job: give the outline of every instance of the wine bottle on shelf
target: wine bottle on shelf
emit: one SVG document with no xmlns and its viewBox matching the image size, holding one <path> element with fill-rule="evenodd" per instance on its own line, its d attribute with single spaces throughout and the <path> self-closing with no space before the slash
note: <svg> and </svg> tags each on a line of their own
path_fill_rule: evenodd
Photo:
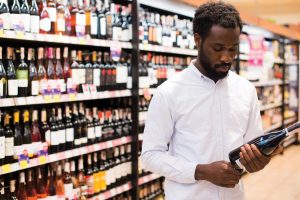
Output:
<svg viewBox="0 0 300 200">
<path fill-rule="evenodd" d="M 23 19 L 24 25 L 24 31 L 26 32 L 30 32 L 30 12 L 27 0 L 22 0 L 22 5 L 20 6 L 20 10 L 21 14 L 20 14 L 22 21 Z"/>
<path fill-rule="evenodd" d="M 0 19 L 2 19 L 3 27 L 4 30 L 10 30 L 10 19 L 11 21 L 10 17 L 9 6 L 8 8 L 7 0 L 2 0 L 0 6 Z"/>
<path fill-rule="evenodd" d="M 70 83 L 68 80 L 68 87 L 67 85 L 68 89 L 69 90 L 73 88 L 75 88 L 75 91 L 78 92 L 79 90 L 79 85 L 80 79 L 79 81 L 80 72 L 79 65 L 77 61 L 76 50 L 72 50 L 71 53 L 72 62 L 71 67 L 71 76 Z"/>
<path fill-rule="evenodd" d="M 57 21 L 57 13 L 56 4 L 54 0 L 47 0 L 47 3 L 48 11 L 51 23 L 51 27 L 50 32 L 51 34 L 55 34 L 55 29 Z"/>
<path fill-rule="evenodd" d="M 100 66 L 97 61 L 97 53 L 98 52 L 94 51 L 92 53 L 92 60 L 93 64 L 92 67 L 93 73 L 92 78 L 93 76 L 93 82 L 92 84 L 96 87 L 97 91 L 100 91 L 100 75 L 101 71 L 100 70 Z"/>
<path fill-rule="evenodd" d="M 93 119 L 95 134 L 95 142 L 97 143 L 101 141 L 102 133 L 102 128 L 99 117 L 98 113 L 101 113 L 99 112 L 98 112 L 98 108 L 96 107 L 91 108 L 93 109 Z"/>
<path fill-rule="evenodd" d="M 69 105 L 65 105 L 65 117 L 64 121 L 65 123 L 66 139 L 66 146 L 65 144 L 66 150 L 68 150 L 73 149 L 74 143 L 74 129 L 70 114 L 70 110 Z"/>
<path fill-rule="evenodd" d="M 72 35 L 72 19 L 71 14 L 69 8 L 69 2 L 70 1 L 66 0 L 64 2 L 64 11 L 65 27 L 65 35 L 70 36 Z"/>
<path fill-rule="evenodd" d="M 68 200 L 72 200 L 73 192 L 73 185 L 70 173 L 70 164 L 68 161 L 65 163 L 64 172 L 64 183 L 65 199 Z"/>
<path fill-rule="evenodd" d="M 79 108 L 79 117 L 81 125 L 81 146 L 86 146 L 88 143 L 88 129 L 87 120 L 85 116 L 83 103 L 81 102 L 80 101 Z"/>
<path fill-rule="evenodd" d="M 73 86 L 73 84 L 71 70 L 69 62 L 68 53 L 68 47 L 64 47 L 64 51 L 63 56 L 64 60 L 63 67 L 63 72 L 64 82 L 66 90 L 65 93 L 69 93 Z"/>
<path fill-rule="evenodd" d="M 85 178 L 86 176 L 87 192 L 87 197 L 90 198 L 94 195 L 94 179 L 93 170 L 91 154 L 88 154 L 87 159 L 87 167 L 86 174 Z"/>
<path fill-rule="evenodd" d="M 33 157 L 33 149 L 32 140 L 32 136 L 30 128 L 29 119 L 29 111 L 27 110 L 26 109 L 23 113 L 23 148 L 25 153 L 27 150 L 28 156 L 29 158 Z"/>
<path fill-rule="evenodd" d="M 53 53 L 53 49 L 54 48 L 50 47 L 47 49 L 48 54 L 48 58 L 47 63 L 48 63 L 47 67 L 47 71 L 48 83 L 47 90 L 48 94 L 53 94 L 54 89 L 55 91 L 56 85 L 56 80 L 55 67 L 53 62 L 54 54 L 53 56 L 54 51 Z"/>
<path fill-rule="evenodd" d="M 50 153 L 57 153 L 59 152 L 60 136 L 60 131 L 59 131 L 57 122 L 55 114 L 55 108 L 52 108 L 51 115 L 49 120 L 50 128 Z"/>
<path fill-rule="evenodd" d="M 20 172 L 19 179 L 19 181 L 17 193 L 17 199 L 20 200 L 27 200 L 26 186 L 25 179 L 25 172 L 21 171 L 23 172 Z"/>
<path fill-rule="evenodd" d="M 45 93 L 47 89 L 48 84 L 47 77 L 47 72 L 44 65 L 44 59 L 43 61 L 44 55 L 44 50 L 43 48 L 39 48 L 38 51 L 38 71 L 39 87 L 39 92 L 41 95 L 45 94 Z"/>
<path fill-rule="evenodd" d="M 80 199 L 87 199 L 87 188 L 88 190 L 86 183 L 85 171 L 84 170 L 83 160 L 82 156 L 81 156 L 78 161 L 78 172 L 77 177 L 80 189 Z"/>
<path fill-rule="evenodd" d="M 96 4 L 97 5 L 98 17 L 98 38 L 102 39 L 106 39 L 107 32 L 106 25 L 106 20 L 105 9 L 103 5 L 102 1 L 100 1 L 98 0 Z"/>
<path fill-rule="evenodd" d="M 37 200 L 37 192 L 35 186 L 32 170 L 30 169 L 29 168 L 27 175 L 27 182 L 26 186 L 27 196 L 27 200 Z"/>
<path fill-rule="evenodd" d="M 5 164 L 9 164 L 13 162 L 14 150 L 14 134 L 10 126 L 10 115 L 7 113 L 6 112 L 4 116 L 4 120 L 5 138 L 5 158 L 4 162 Z"/>
<path fill-rule="evenodd" d="M 61 52 L 60 48 L 56 48 L 56 55 L 55 72 L 55 76 L 57 80 L 56 79 L 57 85 L 56 83 L 57 87 L 57 90 L 60 90 L 56 92 L 65 93 L 66 93 L 66 85 L 64 79 L 64 75 L 63 68 L 61 62 Z"/>
<path fill-rule="evenodd" d="M 106 34 L 105 39 L 111 40 L 112 38 L 112 29 L 113 17 L 112 13 L 114 12 L 114 4 L 109 2 L 111 1 L 109 0 L 104 0 L 104 5 L 106 21 Z"/>
<path fill-rule="evenodd" d="M 40 29 L 40 21 L 39 10 L 36 0 L 32 0 L 31 6 L 30 9 L 30 32 L 33 33 L 39 33 Z"/>
<path fill-rule="evenodd" d="M 40 13 L 40 33 L 44 34 L 52 32 L 51 31 L 51 21 L 50 14 L 48 9 L 46 0 L 42 0 L 43 7 L 41 12 Z"/>
<path fill-rule="evenodd" d="M 62 120 L 62 110 L 59 106 L 59 108 L 57 108 L 57 123 L 59 132 L 58 136 L 59 134 L 59 141 L 60 139 L 59 147 L 59 151 L 65 151 L 66 145 L 66 129 L 65 125 Z"/>
<path fill-rule="evenodd" d="M 96 7 L 96 0 L 91 0 L 91 4 L 92 4 L 90 11 L 90 27 L 88 27 L 88 23 L 87 21 L 86 31 L 87 29 L 87 34 L 90 34 L 92 38 L 97 38 L 98 36 L 98 25 L 99 27 L 98 21 L 98 17 Z M 87 18 L 88 20 L 88 17 Z"/>
<path fill-rule="evenodd" d="M 59 0 L 57 1 L 56 2 L 57 6 L 56 4 L 57 10 L 56 15 L 55 32 L 55 34 L 60 35 L 65 35 L 66 23 L 65 17 L 65 13 L 64 0 Z"/>
<path fill-rule="evenodd" d="M 8 64 L 7 71 L 8 89 L 8 97 L 17 97 L 18 95 L 18 81 L 16 77 L 16 72 L 13 61 L 13 49 L 11 47 L 7 47 L 7 54 Z"/>
<path fill-rule="evenodd" d="M 91 114 L 91 110 L 90 108 L 86 108 L 85 111 L 87 123 L 87 132 L 88 144 L 90 145 L 95 143 L 95 128 Z"/>
<path fill-rule="evenodd" d="M 90 30 L 91 32 L 91 11 L 90 0 L 85 0 L 84 3 L 83 8 L 84 6 L 85 18 L 85 33 L 86 35 L 90 35 L 91 34 Z"/>
<path fill-rule="evenodd" d="M 28 66 L 24 60 L 25 58 L 25 51 L 24 47 L 21 47 L 20 50 L 20 63 L 16 71 L 16 77 L 18 81 L 18 96 L 21 97 L 26 97 L 28 93 L 28 76 L 29 72 Z"/>
<path fill-rule="evenodd" d="M 75 161 L 73 160 L 71 161 L 70 174 L 73 186 L 73 197 L 71 198 L 75 199 L 79 199 L 80 197 L 80 189 L 79 182 L 77 178 L 75 172 L 76 174 L 75 169 Z"/>
<path fill-rule="evenodd" d="M 54 172 L 52 168 L 51 168 L 49 164 L 48 167 L 48 178 L 46 188 L 47 195 L 47 199 L 57 199 L 56 190 L 56 185 L 54 183 Z"/>
<path fill-rule="evenodd" d="M 98 157 L 97 152 L 94 152 L 93 155 L 93 168 L 94 184 L 94 195 L 96 195 L 100 193 L 101 189 L 101 177 L 100 177 L 101 175 L 99 169 L 100 163 L 98 161 Z"/>
<path fill-rule="evenodd" d="M 0 165 L 1 167 L 4 163 L 5 155 L 5 131 L 3 127 L 2 126 L 2 114 L 0 110 Z"/>
<path fill-rule="evenodd" d="M 90 57 L 89 52 L 86 52 L 85 59 L 84 58 L 85 62 L 85 69 L 86 73 L 85 76 L 86 74 L 85 80 L 85 84 L 91 85 L 92 83 L 93 85 L 93 66 L 90 61 Z"/>
<path fill-rule="evenodd" d="M 13 29 L 16 33 L 20 32 L 24 32 L 24 26 L 23 22 L 24 22 L 21 15 L 20 14 L 20 7 L 19 2 L 18 0 L 14 0 L 11 6 L 10 11 L 10 27 L 12 31 Z"/>
<path fill-rule="evenodd" d="M 101 192 L 106 190 L 107 188 L 107 180 L 106 182 L 107 173 L 106 175 L 107 171 L 108 163 L 106 159 L 106 151 L 104 150 L 103 149 L 100 153 L 100 160 L 99 175 L 101 187 L 99 188 L 101 188 Z"/>
<path fill-rule="evenodd" d="M 83 90 L 82 89 L 82 85 L 86 83 L 86 71 L 85 66 L 82 61 L 82 51 L 78 50 L 80 51 L 77 51 L 77 56 L 78 66 L 78 70 L 79 86 L 78 90 L 81 94 Z"/>
<path fill-rule="evenodd" d="M 56 176 L 55 183 L 57 198 L 59 200 L 63 200 L 66 198 L 64 198 L 65 196 L 64 185 L 62 173 L 62 168 L 61 164 L 59 164 L 57 165 Z"/>
<path fill-rule="evenodd" d="M 102 58 L 102 52 L 99 52 L 98 55 L 98 62 L 100 66 L 100 86 L 98 91 L 104 91 L 106 88 L 106 68 L 104 62 L 101 61 L 103 61 Z"/>
<path fill-rule="evenodd" d="M 29 70 L 29 78 L 28 91 L 28 95 L 31 96 L 37 96 L 39 93 L 39 87 L 38 74 L 37 69 L 35 65 L 35 55 L 34 50 L 33 48 L 29 48 L 28 51 L 28 61 L 30 61 Z"/>
<path fill-rule="evenodd" d="M 122 39 L 122 20 L 120 10 L 122 10 L 120 6 L 121 5 L 114 5 L 112 2 L 111 6 L 114 12 L 113 14 L 114 18 L 113 18 L 114 20 L 112 24 L 112 40 L 117 40 L 121 41 Z"/>
<path fill-rule="evenodd" d="M 248 144 L 254 144 L 259 149 L 262 154 L 266 156 L 271 155 L 278 146 L 278 145 L 282 143 L 285 138 L 295 132 L 292 131 L 294 131 L 299 128 L 300 128 L 300 122 L 296 122 L 296 123 L 282 130 L 268 133 L 258 137 L 248 142 Z M 238 169 L 243 169 L 243 165 L 239 162 L 241 149 L 240 151 L 241 146 L 229 152 L 229 158 L 232 164 Z"/>
<path fill-rule="evenodd" d="M 15 111 L 13 115 L 14 117 L 14 161 L 18 161 L 18 155 L 21 153 L 23 153 L 23 137 L 21 133 L 21 130 L 19 122 L 19 115 L 20 111 Z"/>
<path fill-rule="evenodd" d="M 83 0 L 78 0 L 78 12 L 76 14 L 76 28 L 75 26 L 76 36 L 79 37 L 84 37 L 86 34 L 86 16 L 85 12 L 83 8 L 84 4 L 83 6 Z"/>
<path fill-rule="evenodd" d="M 37 170 L 37 177 L 36 184 L 37 198 L 39 199 L 43 199 L 47 197 L 47 193 L 45 183 L 45 179 L 43 178 L 47 178 L 43 176 L 41 172 L 41 167 L 38 167 Z"/>
<path fill-rule="evenodd" d="M 7 76 L 6 71 L 3 64 L 2 59 L 2 48 L 0 45 L 0 98 L 6 98 L 7 94 Z M 99 80 L 100 82 L 100 79 Z"/>
<path fill-rule="evenodd" d="M 42 139 L 40 130 L 39 126 L 38 117 L 38 110 L 33 110 L 32 113 L 32 125 L 31 129 L 32 135 L 32 145 L 34 157 L 37 157 L 40 150 L 42 150 Z"/>
<path fill-rule="evenodd" d="M 47 144 L 48 150 L 48 152 L 50 152 L 51 138 L 51 133 L 50 128 L 47 122 L 47 112 L 44 108 L 41 112 L 41 123 L 40 128 L 41 136 L 41 140 L 42 142 Z"/>
<path fill-rule="evenodd" d="M 77 105 L 74 102 L 72 110 L 72 120 L 74 127 L 74 146 L 75 148 L 79 148 L 81 145 L 81 133 L 82 131 L 81 122 L 79 118 L 78 113 Z"/>
</svg>

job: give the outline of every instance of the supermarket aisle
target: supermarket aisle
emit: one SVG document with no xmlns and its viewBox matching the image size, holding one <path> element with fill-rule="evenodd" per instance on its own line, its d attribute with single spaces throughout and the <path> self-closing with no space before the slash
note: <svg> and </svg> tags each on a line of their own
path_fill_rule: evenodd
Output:
<svg viewBox="0 0 300 200">
<path fill-rule="evenodd" d="M 293 145 L 285 149 L 283 156 L 279 155 L 273 158 L 270 164 L 263 170 L 257 173 L 253 174 L 247 174 L 243 177 L 245 186 L 246 200 L 300 200 L 300 146 Z"/>
</svg>

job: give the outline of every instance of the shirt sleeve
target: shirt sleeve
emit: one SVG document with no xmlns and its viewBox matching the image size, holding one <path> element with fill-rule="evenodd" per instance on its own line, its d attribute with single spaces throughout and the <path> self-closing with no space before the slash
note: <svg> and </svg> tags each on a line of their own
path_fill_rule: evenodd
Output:
<svg viewBox="0 0 300 200">
<path fill-rule="evenodd" d="M 193 163 L 178 157 L 171 155 L 168 151 L 168 145 L 174 133 L 174 125 L 175 123 L 172 117 L 172 112 L 170 104 L 165 97 L 162 92 L 160 92 L 158 88 L 149 106 L 146 123 L 144 131 L 142 150 L 141 158 L 142 160 L 143 168 L 150 171 L 162 176 L 166 177 L 167 179 L 181 183 L 185 183 L 187 184 L 196 182 L 194 175 L 197 163 Z"/>
<path fill-rule="evenodd" d="M 246 143 L 255 138 L 259 136 L 263 135 L 264 131 L 263 131 L 261 115 L 260 114 L 260 107 L 255 87 L 253 85 L 252 96 L 251 107 L 250 114 L 249 118 L 246 132 L 244 136 L 244 143 Z"/>
</svg>

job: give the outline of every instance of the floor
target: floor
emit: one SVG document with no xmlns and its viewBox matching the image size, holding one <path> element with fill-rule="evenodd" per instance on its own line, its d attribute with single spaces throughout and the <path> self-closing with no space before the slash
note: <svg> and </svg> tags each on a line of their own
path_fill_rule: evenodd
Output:
<svg viewBox="0 0 300 200">
<path fill-rule="evenodd" d="M 292 145 L 285 149 L 283 155 L 279 155 L 274 157 L 266 168 L 261 171 L 254 174 L 247 174 L 243 176 L 244 184 L 245 186 L 246 200 L 300 200 L 300 145 Z"/>
</svg>

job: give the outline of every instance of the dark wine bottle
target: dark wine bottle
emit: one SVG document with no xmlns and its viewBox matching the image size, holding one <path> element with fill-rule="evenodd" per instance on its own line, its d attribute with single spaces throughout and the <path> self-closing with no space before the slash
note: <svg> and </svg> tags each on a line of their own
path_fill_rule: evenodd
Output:
<svg viewBox="0 0 300 200">
<path fill-rule="evenodd" d="M 260 151 L 263 155 L 267 156 L 273 153 L 274 151 L 286 137 L 290 135 L 292 131 L 296 130 L 296 129 L 300 128 L 300 122 L 296 122 L 296 123 L 282 130 L 268 133 L 258 137 L 248 142 L 248 144 L 255 144 L 256 146 Z M 229 159 L 236 169 L 243 169 L 243 167 L 239 161 L 240 157 L 239 153 L 241 152 L 240 148 L 243 146 L 241 146 L 229 152 Z"/>
</svg>

